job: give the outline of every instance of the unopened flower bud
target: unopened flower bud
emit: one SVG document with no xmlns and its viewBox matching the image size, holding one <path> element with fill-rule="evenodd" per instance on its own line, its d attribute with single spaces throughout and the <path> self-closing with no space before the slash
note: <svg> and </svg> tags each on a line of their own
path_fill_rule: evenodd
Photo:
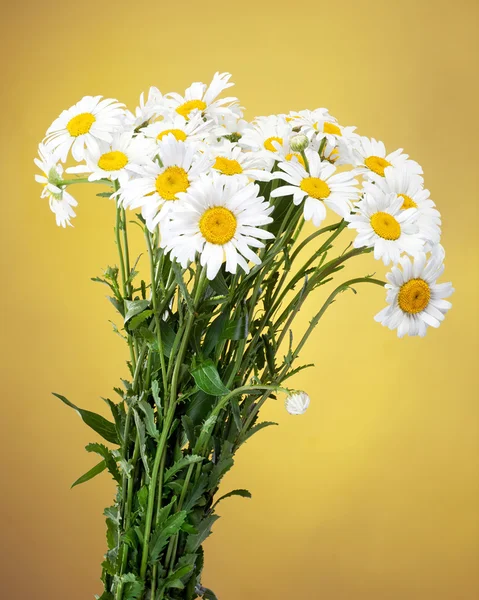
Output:
<svg viewBox="0 0 479 600">
<path fill-rule="evenodd" d="M 290 138 L 290 149 L 294 152 L 301 152 L 307 148 L 309 144 L 309 141 L 306 135 L 302 134 L 296 134 Z"/>
<path fill-rule="evenodd" d="M 309 406 L 310 402 L 310 399 L 307 393 L 301 391 L 301 392 L 292 393 L 286 398 L 285 405 L 286 409 L 289 413 L 293 415 L 297 415 L 304 414 Z"/>
</svg>

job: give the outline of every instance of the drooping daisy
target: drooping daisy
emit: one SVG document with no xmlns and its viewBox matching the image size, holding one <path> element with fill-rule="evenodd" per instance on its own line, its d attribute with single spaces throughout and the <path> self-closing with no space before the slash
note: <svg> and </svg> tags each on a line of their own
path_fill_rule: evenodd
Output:
<svg viewBox="0 0 479 600">
<path fill-rule="evenodd" d="M 157 146 L 160 164 L 156 163 L 145 167 L 139 177 L 131 180 L 120 190 L 119 195 L 120 202 L 127 208 L 134 209 L 141 207 L 143 217 L 146 221 L 148 228 L 153 231 L 161 220 L 165 218 L 170 211 L 182 192 L 186 192 L 198 176 L 208 170 L 212 166 L 212 161 L 207 155 L 198 152 L 196 145 L 186 142 L 180 142 L 171 135 L 167 135 Z"/>
<path fill-rule="evenodd" d="M 260 258 L 251 248 L 261 248 L 265 245 L 261 240 L 273 239 L 274 235 L 261 227 L 272 222 L 271 213 L 274 208 L 259 195 L 259 185 L 252 183 L 244 184 L 244 179 L 212 174 L 203 176 L 185 193 L 181 194 L 181 202 L 176 210 L 170 213 L 162 243 L 171 256 L 180 262 L 184 268 L 195 258 L 196 253 L 200 253 L 200 263 L 206 270 L 208 279 L 214 279 L 226 259 L 226 270 L 234 274 L 240 266 L 247 274 L 249 270 L 248 260 L 260 265 Z"/>
<path fill-rule="evenodd" d="M 57 225 L 65 228 L 68 225 L 72 227 L 70 219 L 76 216 L 72 207 L 77 206 L 77 202 L 65 189 L 61 184 L 62 180 L 63 167 L 59 163 L 58 155 L 52 153 L 41 143 L 38 150 L 40 156 L 34 159 L 36 166 L 42 171 L 41 175 L 35 175 L 35 180 L 44 185 L 40 198 L 48 198 L 50 208 L 55 215 Z"/>
<path fill-rule="evenodd" d="M 147 137 L 159 142 L 170 134 L 178 141 L 184 141 L 188 140 L 194 142 L 203 140 L 209 135 L 215 124 L 211 121 L 205 121 L 201 114 L 197 112 L 188 120 L 179 114 L 173 113 L 168 114 L 163 120 L 153 123 L 142 129 L 142 133 Z"/>
<path fill-rule="evenodd" d="M 94 150 L 85 154 L 86 164 L 79 165 L 66 169 L 70 173 L 90 173 L 88 180 L 93 181 L 104 179 L 117 180 L 122 187 L 132 176 L 141 175 L 145 166 L 152 165 L 152 160 L 156 152 L 156 144 L 141 135 L 135 135 L 133 131 L 114 134 L 112 142 L 108 144 L 103 142 Z"/>
<path fill-rule="evenodd" d="M 439 212 L 435 207 L 435 203 L 430 198 L 430 190 L 424 189 L 422 176 L 412 173 L 405 168 L 391 169 L 386 167 L 384 177 L 375 177 L 373 181 L 364 183 L 364 189 L 372 194 L 379 188 L 385 193 L 395 193 L 403 199 L 401 209 L 416 208 L 418 212 L 417 222 L 420 229 L 423 233 L 426 240 L 433 246 L 440 242 L 441 230 L 441 216 Z"/>
<path fill-rule="evenodd" d="M 283 162 L 279 164 L 280 171 L 273 173 L 273 178 L 285 180 L 289 184 L 272 190 L 271 197 L 279 197 L 292 195 L 294 204 L 299 205 L 304 199 L 304 207 L 303 211 L 305 220 L 310 220 L 318 228 L 327 215 L 325 205 L 344 218 L 349 217 L 352 207 L 352 202 L 357 199 L 358 195 L 357 181 L 352 172 L 336 173 L 335 166 L 325 161 L 321 161 L 318 153 L 308 149 L 304 151 L 309 163 L 309 173 L 299 162 Z"/>
<path fill-rule="evenodd" d="M 278 160 L 285 155 L 285 150 L 284 145 L 291 136 L 293 132 L 292 125 L 286 121 L 284 116 L 273 115 L 266 117 L 258 117 L 246 127 L 239 142 L 242 147 L 262 154 L 268 160 L 271 168 L 275 160 Z"/>
<path fill-rule="evenodd" d="M 286 398 L 285 403 L 286 410 L 292 415 L 300 415 L 305 413 L 308 408 L 310 404 L 310 398 L 307 393 L 300 391 L 302 392 L 296 392 L 291 394 Z"/>
<path fill-rule="evenodd" d="M 87 148 L 91 152 L 98 149 L 100 141 L 111 142 L 113 133 L 121 128 L 124 115 L 123 105 L 112 99 L 101 100 L 102 96 L 86 96 L 71 108 L 62 112 L 60 116 L 54 121 L 47 131 L 45 144 L 51 152 L 56 152 L 64 163 L 71 148 L 74 160 L 79 161 L 83 159 Z"/>
<path fill-rule="evenodd" d="M 170 93 L 166 95 L 170 109 L 174 111 L 188 120 L 196 111 L 209 118 L 215 118 L 219 115 L 229 113 L 231 110 L 229 106 L 238 102 L 237 98 L 233 97 L 229 97 L 221 99 L 216 98 L 225 90 L 235 84 L 229 82 L 232 74 L 226 73 L 221 74 L 217 72 L 209 86 L 200 82 L 193 83 L 185 92 L 184 97 L 177 93 Z"/>
<path fill-rule="evenodd" d="M 149 91 L 146 102 L 143 91 L 140 96 L 140 105 L 135 110 L 134 115 L 131 111 L 126 111 L 126 122 L 132 129 L 136 129 L 140 127 L 145 126 L 151 121 L 156 119 L 165 113 L 168 109 L 167 105 L 162 94 L 158 88 L 152 86 Z"/>
<path fill-rule="evenodd" d="M 402 153 L 402 148 L 391 153 L 387 154 L 384 143 L 373 138 L 370 139 L 363 136 L 358 139 L 354 148 L 353 159 L 353 164 L 356 168 L 357 174 L 362 174 L 366 177 L 385 176 L 385 170 L 387 167 L 402 168 L 407 168 L 411 173 L 422 174 L 422 168 L 417 162 L 410 160 L 408 155 Z"/>
<path fill-rule="evenodd" d="M 421 231 L 418 226 L 417 221 L 418 214 L 415 208 L 402 210 L 403 198 L 393 193 L 385 193 L 379 188 L 365 194 L 362 200 L 355 205 L 355 213 L 349 217 L 349 228 L 356 229 L 358 234 L 353 243 L 355 248 L 366 247 L 374 247 L 374 256 L 377 260 L 382 259 L 386 266 L 390 263 L 397 264 L 402 253 L 406 253 L 414 257 L 423 250 L 425 241 Z"/>
<path fill-rule="evenodd" d="M 400 266 L 395 266 L 387 276 L 388 284 L 384 287 L 388 290 L 386 300 L 389 305 L 375 316 L 375 320 L 392 330 L 397 329 L 398 337 L 409 336 L 425 336 L 428 325 L 437 328 L 443 320 L 447 312 L 452 306 L 450 302 L 443 299 L 450 296 L 454 291 L 451 283 L 438 284 L 437 280 L 442 274 L 444 270 L 444 249 L 439 245 L 433 248 L 429 261 L 424 253 L 420 253 L 413 262 L 406 256 L 400 259 Z"/>
<path fill-rule="evenodd" d="M 252 152 L 245 152 L 237 143 L 233 143 L 223 139 L 218 145 L 210 148 L 211 155 L 214 160 L 213 169 L 222 174 L 228 176 L 234 176 L 241 175 L 250 179 L 260 181 L 269 181 L 271 177 L 267 162 L 262 156 Z"/>
</svg>

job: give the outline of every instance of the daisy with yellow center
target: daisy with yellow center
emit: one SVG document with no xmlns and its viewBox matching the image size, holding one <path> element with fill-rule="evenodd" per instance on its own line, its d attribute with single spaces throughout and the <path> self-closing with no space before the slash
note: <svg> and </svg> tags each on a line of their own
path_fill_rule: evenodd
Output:
<svg viewBox="0 0 479 600">
<path fill-rule="evenodd" d="M 48 198 L 51 211 L 55 214 L 57 225 L 62 227 L 71 226 L 71 218 L 76 216 L 73 207 L 77 206 L 77 202 L 65 189 L 65 185 L 61 186 L 62 180 L 63 168 L 59 162 L 57 154 L 51 152 L 41 143 L 38 150 L 40 157 L 34 159 L 35 164 L 41 171 L 41 175 L 35 175 L 35 180 L 43 185 L 43 189 L 41 194 L 41 198 Z"/>
<path fill-rule="evenodd" d="M 286 184 L 274 189 L 270 196 L 275 197 L 291 196 L 295 205 L 303 203 L 303 213 L 305 220 L 311 220 L 316 227 L 320 226 L 326 216 L 326 206 L 345 219 L 349 216 L 352 208 L 352 202 L 356 200 L 358 196 L 357 182 L 351 172 L 336 173 L 336 167 L 328 162 L 320 160 L 318 153 L 308 148 L 305 152 L 309 165 L 309 173 L 300 162 L 279 162 L 280 171 L 273 173 L 273 178 L 283 180 Z"/>
<path fill-rule="evenodd" d="M 418 212 L 414 208 L 402 210 L 403 199 L 394 193 L 386 193 L 377 188 L 366 193 L 361 201 L 356 204 L 354 214 L 349 217 L 349 228 L 356 229 L 358 234 L 353 243 L 355 248 L 366 247 L 374 247 L 374 256 L 377 260 L 382 259 L 385 265 L 398 263 L 402 252 L 414 257 L 423 250 L 425 242 L 424 232 L 418 225 Z"/>
<path fill-rule="evenodd" d="M 129 128 L 134 129 L 140 129 L 143 133 L 143 128 L 163 115 L 168 111 L 168 107 L 162 94 L 158 88 L 151 86 L 146 101 L 143 91 L 140 96 L 140 104 L 135 110 L 134 115 L 131 111 L 126 111 L 126 123 Z"/>
<path fill-rule="evenodd" d="M 97 150 L 101 142 L 111 142 L 113 134 L 121 129 L 125 113 L 123 105 L 112 99 L 104 99 L 100 96 L 86 96 L 68 110 L 63 111 L 59 117 L 53 122 L 46 134 L 45 144 L 50 151 L 57 153 L 62 162 L 66 161 L 70 149 L 75 160 L 79 161 L 85 158 L 86 150 L 93 151 Z"/>
<path fill-rule="evenodd" d="M 429 325 L 438 328 L 452 304 L 444 299 L 451 295 L 454 290 L 451 283 L 437 284 L 437 280 L 442 274 L 444 270 L 444 251 L 441 245 L 435 245 L 432 250 L 431 255 L 428 260 L 425 253 L 419 253 L 413 263 L 409 257 L 403 257 L 400 261 L 400 266 L 395 266 L 387 276 L 388 284 L 386 284 L 388 306 L 375 316 L 375 320 L 386 326 L 391 330 L 396 329 L 399 337 L 406 335 L 413 336 L 424 336 Z"/>
<path fill-rule="evenodd" d="M 268 161 L 264 159 L 263 155 L 252 152 L 246 152 L 239 144 L 226 140 L 222 140 L 220 144 L 210 147 L 211 155 L 214 160 L 213 169 L 219 173 L 228 176 L 241 176 L 247 180 L 268 181 L 271 179 L 271 175 Z"/>
<path fill-rule="evenodd" d="M 208 279 L 214 279 L 225 261 L 226 272 L 236 273 L 239 267 L 248 273 L 250 268 L 248 263 L 260 264 L 260 260 L 254 249 L 264 247 L 262 240 L 274 238 L 273 234 L 262 228 L 272 222 L 270 214 L 274 208 L 259 195 L 259 186 L 252 183 L 246 183 L 240 178 L 214 174 L 202 176 L 189 188 L 188 192 L 181 194 L 181 203 L 175 211 L 171 212 L 168 220 L 162 229 L 162 246 L 185 268 L 195 259 L 196 255 L 200 255 L 200 264 L 205 267 Z"/>
<path fill-rule="evenodd" d="M 195 114 L 188 120 L 176 113 L 169 113 L 163 120 L 153 123 L 142 129 L 142 133 L 148 138 L 152 139 L 156 142 L 161 142 L 166 136 L 170 135 L 178 141 L 183 142 L 187 140 L 191 142 L 201 142 L 214 132 L 215 127 L 213 121 L 205 121 L 201 114 Z"/>
<path fill-rule="evenodd" d="M 369 192 L 374 194 L 376 190 L 380 189 L 385 193 L 395 193 L 403 200 L 401 209 L 406 210 L 410 208 L 416 208 L 418 214 L 417 219 L 418 225 L 423 232 L 426 240 L 431 247 L 440 242 L 441 232 L 441 216 L 434 203 L 430 198 L 430 191 L 424 188 L 424 184 L 422 176 L 412 173 L 405 167 L 394 169 L 386 169 L 384 177 L 378 177 L 372 182 L 364 181 L 364 189 Z"/>
<path fill-rule="evenodd" d="M 66 170 L 70 173 L 89 173 L 88 181 L 96 181 L 102 179 L 118 180 L 121 186 L 125 185 L 131 177 L 141 175 L 145 166 L 153 164 L 152 160 L 156 151 L 156 144 L 139 133 L 135 135 L 133 130 L 119 134 L 115 134 L 110 145 L 104 142 L 90 152 L 86 152 L 86 164 L 78 165 Z"/>
<path fill-rule="evenodd" d="M 376 179 L 385 177 L 386 171 L 389 167 L 396 169 L 407 169 L 410 173 L 417 174 L 422 174 L 422 169 L 418 163 L 409 159 L 408 154 L 403 154 L 402 148 L 388 154 L 383 143 L 372 138 L 363 137 L 359 137 L 353 149 L 352 160 L 358 174 L 362 174 L 367 179 L 376 181 Z"/>
<path fill-rule="evenodd" d="M 221 73 L 216 72 L 209 86 L 203 83 L 197 82 L 193 83 L 185 92 L 185 96 L 175 93 L 166 94 L 166 101 L 170 110 L 187 120 L 198 114 L 211 118 L 215 118 L 221 115 L 227 114 L 231 112 L 231 107 L 238 103 L 237 98 L 233 97 L 229 97 L 221 99 L 216 98 L 225 90 L 235 84 L 229 82 L 231 75 L 228 73 Z"/>
<path fill-rule="evenodd" d="M 138 176 L 127 182 L 119 191 L 120 203 L 126 208 L 135 209 L 140 208 L 148 228 L 152 231 L 163 221 L 174 208 L 181 194 L 188 191 L 191 185 L 201 173 L 205 173 L 210 170 L 213 161 L 205 153 L 200 151 L 197 145 L 187 142 L 178 141 L 174 136 L 168 135 L 157 144 L 155 150 L 158 154 L 158 161 L 142 167 Z"/>
<path fill-rule="evenodd" d="M 273 115 L 266 117 L 258 117 L 250 124 L 245 129 L 239 142 L 242 147 L 264 157 L 268 164 L 270 170 L 275 161 L 283 159 L 285 155 L 291 153 L 289 146 L 289 140 L 293 133 L 293 122 L 287 122 L 285 115 Z"/>
</svg>

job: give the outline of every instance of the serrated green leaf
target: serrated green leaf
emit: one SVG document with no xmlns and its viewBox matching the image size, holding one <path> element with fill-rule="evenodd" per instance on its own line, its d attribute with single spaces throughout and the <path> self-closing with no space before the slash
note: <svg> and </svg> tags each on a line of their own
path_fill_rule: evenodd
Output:
<svg viewBox="0 0 479 600">
<path fill-rule="evenodd" d="M 153 563 L 157 561 L 163 548 L 165 547 L 172 535 L 175 535 L 181 528 L 187 516 L 187 512 L 183 510 L 169 517 L 164 523 L 161 528 L 156 531 L 151 538 L 150 543 L 150 562 Z"/>
<path fill-rule="evenodd" d="M 187 455 L 176 462 L 165 472 L 164 479 L 165 483 L 169 481 L 173 475 L 182 469 L 192 464 L 200 462 L 204 459 L 202 456 L 194 455 Z"/>
<path fill-rule="evenodd" d="M 129 324 L 128 326 L 129 330 L 134 330 L 136 329 L 153 314 L 153 310 L 149 309 L 145 310 L 139 314 L 138 314 L 130 319 Z"/>
<path fill-rule="evenodd" d="M 218 341 L 221 339 L 222 333 L 229 315 L 227 311 L 223 312 L 208 325 L 205 336 L 203 346 L 203 353 L 205 357 L 208 357 L 213 351 L 217 345 Z"/>
<path fill-rule="evenodd" d="M 118 468 L 117 464 L 110 451 L 107 447 L 102 444 L 96 443 L 91 443 L 86 446 L 86 452 L 93 452 L 103 457 L 106 466 L 109 471 L 115 480 L 119 483 L 121 483 L 121 477 Z"/>
<path fill-rule="evenodd" d="M 222 382 L 216 367 L 212 360 L 207 360 L 195 368 L 191 373 L 199 389 L 210 395 L 217 396 L 228 394 L 230 390 Z"/>
<path fill-rule="evenodd" d="M 135 300 L 131 301 L 129 300 L 125 300 L 126 312 L 127 310 L 124 320 L 125 324 L 131 319 L 145 310 L 150 306 L 150 300 Z"/>
<path fill-rule="evenodd" d="M 250 492 L 248 490 L 244 489 L 237 489 L 223 495 L 217 500 L 216 501 L 213 506 L 212 509 L 220 502 L 225 499 L 229 497 L 237 496 L 250 499 L 252 496 Z"/>
<path fill-rule="evenodd" d="M 132 573 L 127 573 L 129 574 L 122 575 L 121 579 L 124 584 L 123 591 L 123 600 L 138 600 L 141 598 L 144 588 L 144 582 L 140 580 L 137 576 Z"/>
<path fill-rule="evenodd" d="M 243 442 L 245 442 L 253 435 L 259 431 L 265 428 L 270 426 L 274 426 L 278 425 L 278 423 L 272 422 L 262 422 L 255 425 L 249 429 L 245 436 L 243 440 Z"/>
<path fill-rule="evenodd" d="M 66 397 L 56 393 L 51 393 L 65 404 L 75 410 L 86 424 L 109 442 L 119 445 L 116 429 L 115 425 L 100 415 L 90 411 L 81 409 L 68 400 Z"/>
<path fill-rule="evenodd" d="M 145 416 L 145 422 L 146 430 L 151 437 L 155 439 L 159 439 L 159 433 L 155 421 L 155 417 L 154 410 L 148 402 L 142 400 L 138 402 L 138 406 L 143 412 Z"/>
<path fill-rule="evenodd" d="M 195 443 L 196 438 L 194 429 L 194 425 L 192 419 L 187 415 L 183 415 L 181 418 L 182 425 L 189 443 L 191 449 L 193 448 Z"/>
<path fill-rule="evenodd" d="M 218 600 L 217 596 L 214 593 L 211 589 L 205 588 L 203 592 L 202 598 L 205 600 Z"/>
<path fill-rule="evenodd" d="M 218 463 L 214 466 L 209 478 L 208 487 L 211 489 L 215 489 L 219 483 L 224 474 L 233 466 L 234 460 L 232 456 L 228 456 L 218 461 Z"/>
<path fill-rule="evenodd" d="M 248 315 L 245 311 L 245 313 L 237 319 L 228 322 L 224 328 L 221 334 L 221 339 L 227 339 L 234 340 L 247 339 L 249 332 L 249 324 Z"/>
<path fill-rule="evenodd" d="M 196 551 L 211 533 L 211 529 L 213 525 L 219 518 L 219 516 L 212 514 L 203 519 L 197 526 L 198 534 L 188 536 L 185 550 L 188 554 Z"/>
<path fill-rule="evenodd" d="M 106 469 L 106 465 L 104 460 L 103 460 L 75 481 L 71 486 L 72 488 L 85 482 L 88 481 L 105 470 Z"/>
<path fill-rule="evenodd" d="M 200 500 L 205 492 L 207 487 L 207 481 L 206 477 L 202 477 L 196 482 L 186 498 L 184 505 L 184 509 L 188 512 L 194 508 Z"/>
</svg>

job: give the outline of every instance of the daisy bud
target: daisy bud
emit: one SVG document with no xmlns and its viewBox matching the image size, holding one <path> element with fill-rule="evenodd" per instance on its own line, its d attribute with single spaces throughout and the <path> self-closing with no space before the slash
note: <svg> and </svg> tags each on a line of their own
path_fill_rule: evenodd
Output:
<svg viewBox="0 0 479 600">
<path fill-rule="evenodd" d="M 306 135 L 302 134 L 298 134 L 290 137 L 290 149 L 294 152 L 300 152 L 306 149 L 309 145 L 309 141 Z"/>
<path fill-rule="evenodd" d="M 292 393 L 286 398 L 285 405 L 286 409 L 289 413 L 293 415 L 297 415 L 304 414 L 309 406 L 310 402 L 310 398 L 305 392 L 301 391 L 301 392 Z"/>
</svg>

